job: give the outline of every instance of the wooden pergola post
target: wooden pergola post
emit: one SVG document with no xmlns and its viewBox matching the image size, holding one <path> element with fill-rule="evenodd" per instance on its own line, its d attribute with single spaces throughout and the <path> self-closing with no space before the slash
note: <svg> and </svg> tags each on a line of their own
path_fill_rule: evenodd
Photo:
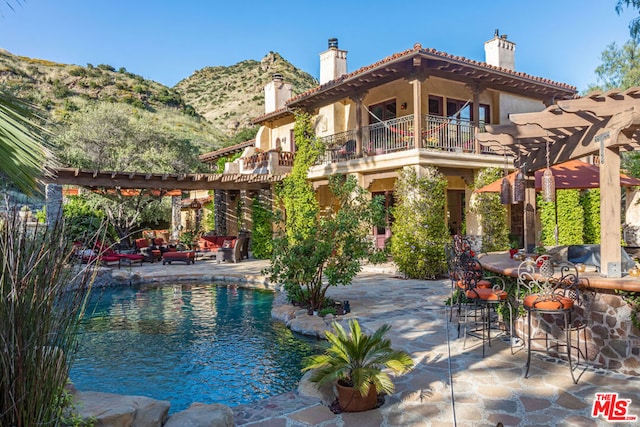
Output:
<svg viewBox="0 0 640 427">
<path fill-rule="evenodd" d="M 620 164 L 619 147 L 604 147 L 601 158 L 600 169 L 600 200 L 601 246 L 600 250 L 601 254 L 601 272 L 608 277 L 622 277 L 621 257 L 621 231 L 620 227 L 621 209 Z"/>
</svg>

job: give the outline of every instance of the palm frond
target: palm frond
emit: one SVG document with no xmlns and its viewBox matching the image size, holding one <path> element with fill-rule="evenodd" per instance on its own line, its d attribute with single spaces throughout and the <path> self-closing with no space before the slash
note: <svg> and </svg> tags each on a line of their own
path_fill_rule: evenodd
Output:
<svg viewBox="0 0 640 427">
<path fill-rule="evenodd" d="M 2 173 L 25 194 L 32 194 L 37 188 L 38 181 L 43 177 L 52 175 L 53 161 L 53 154 L 45 138 L 48 133 L 38 122 L 38 117 L 34 112 L 33 107 L 4 92 L 0 91 L 0 173 Z"/>
</svg>

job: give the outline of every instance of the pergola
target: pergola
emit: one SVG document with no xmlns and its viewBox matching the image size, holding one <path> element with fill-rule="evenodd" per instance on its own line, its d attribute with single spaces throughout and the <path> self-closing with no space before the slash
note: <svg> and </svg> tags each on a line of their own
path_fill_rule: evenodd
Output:
<svg viewBox="0 0 640 427">
<path fill-rule="evenodd" d="M 48 219 L 54 220 L 60 215 L 62 202 L 62 185 L 74 185 L 89 188 L 148 189 L 164 191 L 179 190 L 253 190 L 270 189 L 273 184 L 282 180 L 284 176 L 280 175 L 258 174 L 206 174 L 202 173 L 186 174 L 173 174 L 130 172 L 98 171 L 69 168 L 59 168 L 53 176 L 47 178 L 46 202 Z M 180 221 L 180 196 L 172 196 L 172 237 L 177 238 Z"/>
<path fill-rule="evenodd" d="M 50 182 L 57 184 L 76 185 L 91 188 L 97 187 L 108 188 L 143 189 L 174 190 L 256 190 L 268 188 L 274 183 L 281 181 L 285 177 L 280 175 L 256 174 L 206 174 L 202 173 L 186 174 L 173 174 L 129 172 L 96 171 L 71 168 L 59 168 Z"/>
<path fill-rule="evenodd" d="M 620 223 L 621 211 L 620 152 L 634 150 L 640 148 L 640 86 L 623 91 L 594 92 L 580 98 L 559 101 L 540 112 L 508 115 L 512 124 L 486 126 L 486 131 L 477 135 L 478 141 L 483 145 L 512 156 L 527 175 L 527 185 L 525 197 L 525 248 L 535 244 L 535 189 L 532 176 L 537 169 L 590 155 L 598 155 L 600 159 L 601 235 L 601 256 L 602 274 L 608 277 L 621 277 Z"/>
</svg>

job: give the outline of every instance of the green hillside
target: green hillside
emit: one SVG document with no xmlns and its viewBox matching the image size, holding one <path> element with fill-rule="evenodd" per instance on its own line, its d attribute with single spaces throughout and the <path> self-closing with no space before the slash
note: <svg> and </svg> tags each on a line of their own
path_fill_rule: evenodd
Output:
<svg viewBox="0 0 640 427">
<path fill-rule="evenodd" d="M 189 105 L 193 106 L 198 113 L 230 136 L 243 129 L 251 127 L 252 119 L 264 114 L 264 86 L 272 80 L 274 74 L 281 74 L 286 82 L 291 82 L 295 95 L 317 86 L 318 82 L 309 74 L 297 68 L 281 57 L 278 53 L 270 52 L 261 61 L 251 60 L 246 60 L 227 67 L 220 66 L 203 68 L 177 84 L 175 89 Z"/>
<path fill-rule="evenodd" d="M 52 141 L 58 144 L 59 158 L 65 162 L 64 166 L 89 167 L 91 155 L 81 161 L 68 152 L 82 153 L 86 151 L 80 142 L 74 147 L 74 141 L 64 134 L 83 123 L 84 128 L 90 128 L 85 116 L 89 117 L 102 110 L 99 121 L 106 122 L 112 110 L 120 117 L 129 117 L 131 129 L 152 129 L 168 141 L 179 140 L 184 149 L 194 153 L 197 165 L 197 155 L 249 139 L 254 135 L 256 130 L 251 123 L 252 119 L 264 113 L 264 87 L 277 72 L 293 85 L 295 95 L 318 85 L 312 76 L 296 68 L 276 53 L 271 52 L 260 61 L 247 60 L 231 66 L 207 67 L 180 81 L 173 89 L 128 71 L 123 67 L 118 69 L 108 64 L 79 66 L 14 55 L 0 48 L 0 89 L 36 105 L 48 121 L 46 126 L 53 132 Z M 121 143 L 145 139 L 136 137 L 125 140 Z"/>
</svg>

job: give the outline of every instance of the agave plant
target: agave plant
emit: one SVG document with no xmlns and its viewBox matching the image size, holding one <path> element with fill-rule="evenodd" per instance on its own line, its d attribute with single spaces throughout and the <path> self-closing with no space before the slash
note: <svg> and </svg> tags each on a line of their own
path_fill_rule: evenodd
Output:
<svg viewBox="0 0 640 427">
<path fill-rule="evenodd" d="M 385 368 L 396 374 L 401 374 L 413 368 L 413 361 L 407 352 L 391 349 L 391 341 L 383 336 L 390 330 L 390 326 L 385 324 L 379 328 L 371 335 L 364 334 L 357 320 L 349 321 L 350 334 L 347 334 L 342 326 L 336 322 L 332 324 L 335 333 L 326 332 L 326 337 L 330 345 L 323 354 L 309 357 L 306 361 L 303 371 L 313 370 L 309 381 L 318 383 L 318 386 L 336 382 L 352 387 L 363 396 L 368 395 L 371 386 L 375 387 L 377 393 L 383 392 L 389 394 L 393 393 L 394 385 Z"/>
</svg>

